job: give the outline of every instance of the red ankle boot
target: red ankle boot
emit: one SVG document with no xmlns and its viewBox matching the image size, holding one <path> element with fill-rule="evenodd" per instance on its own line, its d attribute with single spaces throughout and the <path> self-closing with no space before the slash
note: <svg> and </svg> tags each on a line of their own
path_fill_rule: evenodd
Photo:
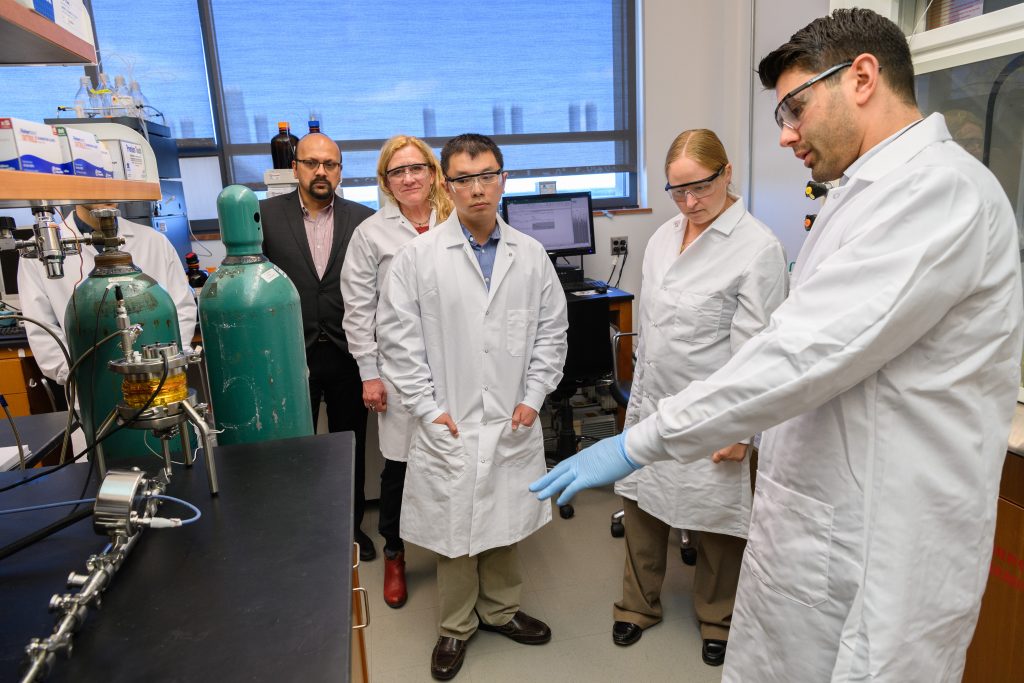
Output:
<svg viewBox="0 0 1024 683">
<path fill-rule="evenodd" d="M 406 586 L 404 552 L 398 552 L 393 557 L 385 556 L 383 595 L 386 603 L 390 608 L 401 608 L 407 600 L 407 590 Z"/>
</svg>

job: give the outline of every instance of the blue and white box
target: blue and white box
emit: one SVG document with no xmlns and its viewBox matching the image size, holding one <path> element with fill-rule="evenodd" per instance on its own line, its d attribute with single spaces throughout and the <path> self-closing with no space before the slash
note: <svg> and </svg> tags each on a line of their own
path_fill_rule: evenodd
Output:
<svg viewBox="0 0 1024 683">
<path fill-rule="evenodd" d="M 0 118 L 0 169 L 15 170 L 51 174 L 65 174 L 62 148 L 58 138 L 50 125 L 14 118 Z"/>
<path fill-rule="evenodd" d="M 109 178 L 114 176 L 112 162 L 106 149 L 97 139 L 95 135 L 89 132 L 65 126 L 53 126 L 54 131 L 61 143 L 62 151 L 62 163 L 68 174 L 97 178 Z"/>
<path fill-rule="evenodd" d="M 66 163 L 70 162 L 70 167 L 74 175 L 95 178 L 114 178 L 114 173 L 112 160 L 106 148 L 96 137 L 93 133 L 66 126 L 54 126 L 55 130 L 64 132 L 59 136 L 65 147 L 64 158 Z"/>
<path fill-rule="evenodd" d="M 53 0 L 15 0 L 20 4 L 30 9 L 34 10 L 39 14 L 45 17 L 51 21 L 55 21 L 55 14 L 53 4 Z"/>
</svg>

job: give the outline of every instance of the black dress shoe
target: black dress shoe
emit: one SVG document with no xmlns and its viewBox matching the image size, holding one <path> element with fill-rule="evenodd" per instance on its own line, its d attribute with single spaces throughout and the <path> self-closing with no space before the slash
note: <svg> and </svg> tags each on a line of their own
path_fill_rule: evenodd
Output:
<svg viewBox="0 0 1024 683">
<path fill-rule="evenodd" d="M 449 680 L 455 677 L 459 671 L 464 661 L 466 646 L 466 641 L 450 637 L 440 636 L 432 652 L 431 663 L 431 674 L 434 679 L 441 680 Z"/>
<path fill-rule="evenodd" d="M 368 535 L 363 532 L 358 528 L 354 535 L 354 539 L 359 545 L 359 555 L 360 561 L 373 561 L 376 557 L 376 551 L 372 542 Z"/>
<path fill-rule="evenodd" d="M 615 644 L 622 646 L 628 646 L 633 644 L 641 638 L 643 630 L 639 625 L 628 622 L 615 621 L 613 625 L 612 637 Z"/>
<path fill-rule="evenodd" d="M 712 639 L 704 639 L 702 649 L 702 658 L 705 664 L 712 666 L 721 666 L 724 662 L 727 644 L 727 641 Z"/>
<path fill-rule="evenodd" d="M 534 645 L 547 643 L 551 638 L 550 628 L 543 622 L 532 617 L 521 611 L 517 611 L 509 622 L 501 626 L 496 626 L 480 622 L 479 626 L 480 630 L 495 632 L 505 636 L 517 642 L 524 644 Z"/>
</svg>

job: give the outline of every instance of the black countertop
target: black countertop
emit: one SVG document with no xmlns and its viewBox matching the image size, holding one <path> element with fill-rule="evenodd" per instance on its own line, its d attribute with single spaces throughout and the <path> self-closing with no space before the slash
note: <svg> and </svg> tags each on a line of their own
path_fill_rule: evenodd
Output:
<svg viewBox="0 0 1024 683">
<path fill-rule="evenodd" d="M 635 299 L 632 293 L 609 286 L 606 292 L 602 293 L 566 292 L 566 299 L 569 304 L 582 300 L 602 299 L 606 299 L 610 302 L 629 301 Z"/>
<path fill-rule="evenodd" d="M 31 454 L 28 459 L 30 465 L 44 457 L 50 450 L 59 449 L 61 444 L 66 426 L 68 415 L 67 411 L 62 411 L 35 415 L 19 416 L 13 418 L 23 444 L 29 447 Z M 16 445 L 13 432 L 9 423 L 6 419 L 0 419 L 0 446 L 12 446 Z M 7 507 L 3 501 L 3 494 L 0 494 L 0 509 Z M 16 459 L 8 469 L 15 469 L 19 466 Z"/>
<path fill-rule="evenodd" d="M 146 530 L 105 593 L 101 610 L 91 610 L 85 625 L 75 634 L 71 659 L 59 658 L 48 681 L 102 682 L 171 681 L 347 681 L 350 667 L 352 548 L 351 507 L 353 434 L 349 432 L 215 448 L 221 494 L 211 498 L 201 460 L 190 471 L 176 465 L 168 494 L 190 501 L 202 510 L 202 520 L 182 528 Z M 0 680 L 15 680 L 29 639 L 50 635 L 56 620 L 46 607 L 52 594 L 68 592 L 64 582 L 71 571 L 84 572 L 86 558 L 107 544 L 86 519 L 0 562 Z M 0 495 L 0 509 L 78 498 L 89 466 L 77 464 Z M 66 514 L 71 508 L 0 516 L 0 544 L 4 545 Z M 190 517 L 189 511 L 167 502 L 160 516 Z M 24 475 L 0 472 L 0 485 L 9 484 Z M 95 496 L 96 484 L 91 482 L 87 496 Z"/>
</svg>

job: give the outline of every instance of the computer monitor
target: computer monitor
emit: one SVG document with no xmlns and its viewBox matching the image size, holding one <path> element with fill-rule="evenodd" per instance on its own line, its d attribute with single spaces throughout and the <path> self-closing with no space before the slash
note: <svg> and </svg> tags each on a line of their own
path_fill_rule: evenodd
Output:
<svg viewBox="0 0 1024 683">
<path fill-rule="evenodd" d="M 508 196 L 503 199 L 502 216 L 509 225 L 539 241 L 553 259 L 560 256 L 595 254 L 594 227 L 590 192 L 564 192 L 555 194 Z"/>
</svg>

